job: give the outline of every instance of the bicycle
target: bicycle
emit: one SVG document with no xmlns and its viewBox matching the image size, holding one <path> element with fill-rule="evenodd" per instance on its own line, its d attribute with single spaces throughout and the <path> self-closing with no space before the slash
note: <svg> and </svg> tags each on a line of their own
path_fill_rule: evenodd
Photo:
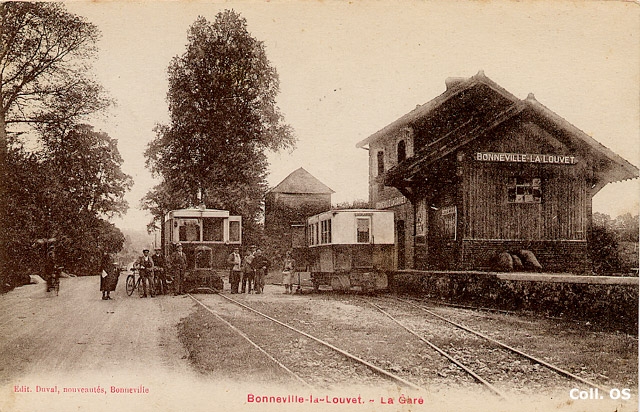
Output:
<svg viewBox="0 0 640 412">
<path fill-rule="evenodd" d="M 139 269 L 135 268 L 131 268 L 132 273 L 128 275 L 125 283 L 126 291 L 128 296 L 132 296 L 133 292 L 137 289 L 142 297 L 143 290 L 140 286 L 142 280 L 142 276 L 138 275 L 138 278 L 136 280 L 136 273 L 139 273 Z M 149 291 L 152 297 L 157 296 L 157 291 L 159 287 L 159 281 L 158 277 L 154 274 L 150 280 L 150 284 L 149 286 L 151 290 Z"/>
<path fill-rule="evenodd" d="M 135 268 L 131 268 L 132 273 L 128 275 L 125 284 L 127 296 L 131 296 L 136 289 L 140 286 L 141 277 L 139 276 L 136 282 L 136 273 L 139 271 Z"/>
</svg>

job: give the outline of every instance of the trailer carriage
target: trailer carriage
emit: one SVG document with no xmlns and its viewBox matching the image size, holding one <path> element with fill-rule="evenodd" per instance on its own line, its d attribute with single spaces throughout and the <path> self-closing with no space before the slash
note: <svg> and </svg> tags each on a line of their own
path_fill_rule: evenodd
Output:
<svg viewBox="0 0 640 412">
<path fill-rule="evenodd" d="M 212 209 L 198 208 L 174 210 L 166 214 L 163 225 L 162 238 L 164 256 L 169 260 L 175 249 L 176 244 L 181 244 L 187 259 L 187 268 L 184 281 L 184 290 L 191 292 L 215 292 L 223 290 L 223 282 L 222 278 L 228 270 L 226 259 L 234 247 L 240 247 L 242 238 L 242 216 L 231 216 L 228 211 Z"/>
<path fill-rule="evenodd" d="M 329 211 L 309 217 L 306 223 L 306 247 L 303 254 L 307 269 L 311 275 L 311 283 L 316 291 L 322 285 L 330 286 L 335 290 L 349 290 L 356 287 L 367 293 L 385 289 L 388 285 L 388 272 L 394 269 L 394 213 L 389 211 L 366 209 L 347 209 Z"/>
</svg>

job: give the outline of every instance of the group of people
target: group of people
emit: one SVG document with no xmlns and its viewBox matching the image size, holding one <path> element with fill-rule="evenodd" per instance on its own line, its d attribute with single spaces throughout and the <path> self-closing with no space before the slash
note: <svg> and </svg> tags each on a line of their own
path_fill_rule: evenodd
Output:
<svg viewBox="0 0 640 412">
<path fill-rule="evenodd" d="M 244 259 L 240 257 L 239 248 L 235 247 L 229 256 L 227 262 L 230 268 L 229 277 L 229 281 L 232 294 L 243 293 L 254 293 L 258 294 L 263 293 L 265 281 L 265 277 L 268 273 L 271 263 L 264 255 L 261 250 L 253 247 L 247 250 Z M 283 263 L 283 283 L 285 287 L 285 293 L 289 294 L 293 293 L 293 286 L 295 267 L 295 261 L 292 257 L 290 251 L 287 251 Z"/>
<path fill-rule="evenodd" d="M 183 287 L 183 282 L 187 266 L 187 259 L 181 244 L 176 244 L 176 250 L 167 262 L 160 249 L 155 249 L 155 254 L 150 256 L 150 249 L 144 249 L 142 254 L 133 265 L 139 271 L 140 281 L 142 288 L 142 298 L 151 297 L 155 297 L 155 291 L 153 279 L 155 275 L 158 280 L 158 288 L 157 292 L 161 294 L 167 294 L 170 292 L 167 280 L 167 271 L 170 270 L 173 276 L 173 295 L 179 295 L 184 294 Z M 111 300 L 110 293 L 115 291 L 119 274 L 119 270 L 114 262 L 113 255 L 105 252 L 101 264 L 101 277 L 100 288 L 103 300 Z"/>
<path fill-rule="evenodd" d="M 230 269 L 229 276 L 229 282 L 231 286 L 231 294 L 244 293 L 254 293 L 259 294 L 263 292 L 264 288 L 264 279 L 269 269 L 271 262 L 264 255 L 261 250 L 253 247 L 247 250 L 243 259 L 240 255 L 239 248 L 235 247 L 227 260 Z"/>
<path fill-rule="evenodd" d="M 181 244 L 176 244 L 176 250 L 167 261 L 162 254 L 161 249 L 155 249 L 155 254 L 151 257 L 149 249 L 143 249 L 143 255 L 138 258 L 133 267 L 139 271 L 142 293 L 141 297 L 155 297 L 155 293 L 166 294 L 170 292 L 167 280 L 168 271 L 173 275 L 173 295 L 184 295 L 183 284 L 187 267 L 187 259 Z M 265 277 L 268 273 L 271 263 L 259 248 L 253 247 L 247 250 L 244 257 L 240 256 L 239 248 L 235 247 L 227 260 L 229 267 L 229 280 L 232 294 L 245 293 L 252 293 L 259 294 L 264 292 Z M 103 300 L 111 300 L 110 293 L 116 290 L 119 274 L 119 269 L 115 263 L 113 254 L 105 253 L 102 259 L 100 288 Z M 283 282 L 287 294 L 293 293 L 293 286 L 295 267 L 295 261 L 288 250 L 284 259 L 282 268 Z M 155 291 L 153 279 L 155 275 L 158 280 L 158 290 Z"/>
</svg>

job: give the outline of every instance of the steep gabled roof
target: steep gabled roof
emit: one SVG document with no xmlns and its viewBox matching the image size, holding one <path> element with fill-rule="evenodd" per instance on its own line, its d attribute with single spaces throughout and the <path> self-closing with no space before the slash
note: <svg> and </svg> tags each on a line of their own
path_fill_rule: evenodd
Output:
<svg viewBox="0 0 640 412">
<path fill-rule="evenodd" d="M 302 194 L 331 194 L 335 192 L 325 185 L 303 168 L 301 166 L 300 168 L 291 173 L 276 186 L 268 191 L 271 193 L 279 193 Z"/>
<path fill-rule="evenodd" d="M 391 185 L 399 179 L 406 179 L 419 170 L 433 164 L 447 155 L 489 132 L 500 124 L 524 113 L 531 113 L 550 127 L 561 133 L 562 137 L 574 145 L 583 147 L 596 158 L 604 159 L 599 169 L 600 183 L 597 190 L 607 183 L 636 178 L 639 176 L 638 168 L 538 102 L 531 93 L 524 101 L 519 99 L 488 78 L 481 72 L 469 78 L 450 78 L 446 80 L 447 89 L 443 94 L 420 106 L 358 143 L 356 147 L 363 147 L 377 140 L 396 133 L 403 128 L 416 124 L 421 120 L 437 114 L 447 116 L 455 115 L 455 112 L 444 112 L 448 103 L 462 98 L 463 95 L 473 89 L 484 88 L 486 102 L 501 102 L 495 105 L 501 109 L 493 114 L 489 112 L 484 113 L 484 119 L 478 118 L 456 125 L 447 133 L 423 147 L 415 147 L 415 154 L 387 172 L 385 178 L 385 183 Z M 453 119 L 454 124 L 462 121 Z"/>
</svg>

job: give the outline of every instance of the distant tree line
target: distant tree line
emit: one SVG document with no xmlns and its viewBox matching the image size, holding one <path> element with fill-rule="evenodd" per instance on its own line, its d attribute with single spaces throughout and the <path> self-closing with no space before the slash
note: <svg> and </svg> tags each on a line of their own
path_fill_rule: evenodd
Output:
<svg viewBox="0 0 640 412">
<path fill-rule="evenodd" d="M 638 244 L 640 232 L 638 215 L 632 216 L 629 212 L 613 219 L 608 215 L 596 212 L 592 215 L 592 226 L 589 235 L 589 254 L 593 264 L 594 272 L 604 274 L 629 271 L 633 267 L 638 268 Z M 622 245 L 627 243 L 632 243 L 626 247 Z"/>
<path fill-rule="evenodd" d="M 0 289 L 5 290 L 25 282 L 30 274 L 39 274 L 47 248 L 55 245 L 58 265 L 64 266 L 65 270 L 79 275 L 95 273 L 102 252 L 118 252 L 122 246 L 125 237 L 107 218 L 126 212 L 127 204 L 122 197 L 132 184 L 131 177 L 121 171 L 122 159 L 118 150 L 116 140 L 86 124 L 90 116 L 104 111 L 113 103 L 103 88 L 91 76 L 91 63 L 96 55 L 96 43 L 100 35 L 96 26 L 66 11 L 63 3 L 5 2 L 0 5 L 0 173 L 2 177 L 0 187 Z"/>
</svg>

